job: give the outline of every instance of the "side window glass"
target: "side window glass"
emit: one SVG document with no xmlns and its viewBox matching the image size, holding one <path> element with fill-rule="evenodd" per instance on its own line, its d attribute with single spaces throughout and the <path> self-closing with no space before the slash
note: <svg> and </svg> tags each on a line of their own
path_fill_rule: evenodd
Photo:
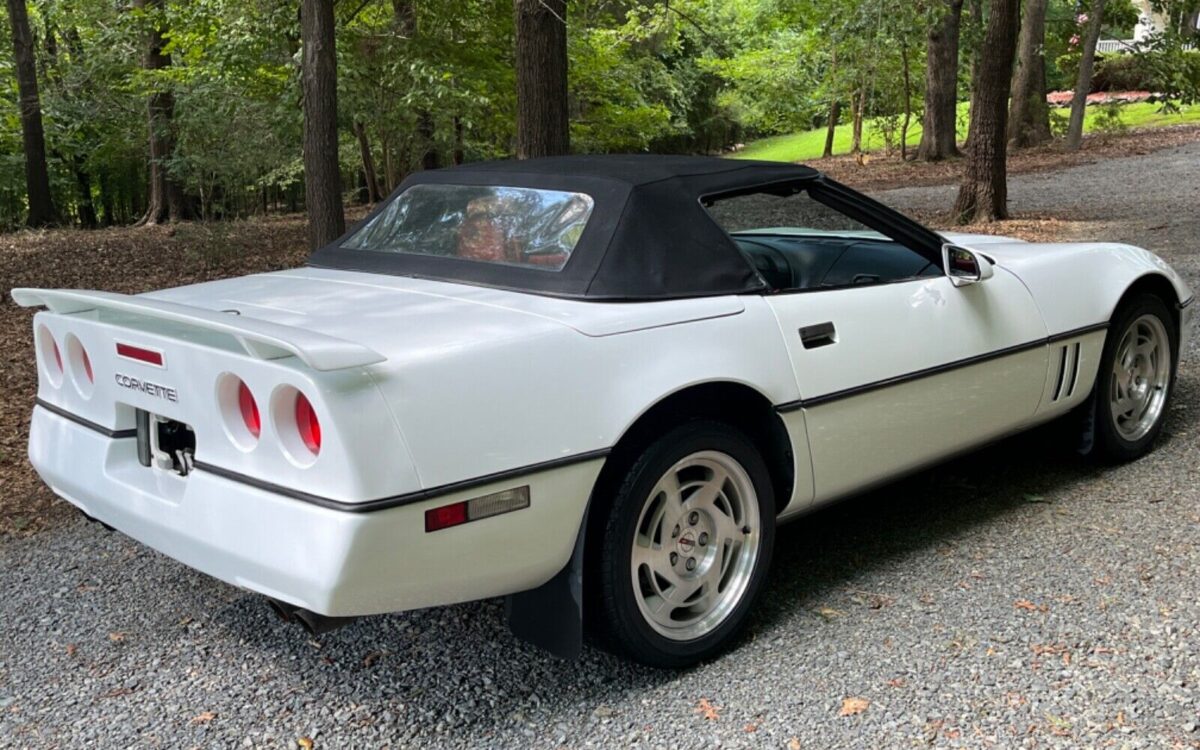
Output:
<svg viewBox="0 0 1200 750">
<path fill-rule="evenodd" d="M 713 219 L 729 234 L 741 251 L 773 288 L 782 291 L 844 287 L 862 284 L 883 283 L 925 276 L 940 275 L 941 269 L 917 252 L 812 197 L 808 190 L 788 188 L 715 199 L 707 208 Z"/>
</svg>

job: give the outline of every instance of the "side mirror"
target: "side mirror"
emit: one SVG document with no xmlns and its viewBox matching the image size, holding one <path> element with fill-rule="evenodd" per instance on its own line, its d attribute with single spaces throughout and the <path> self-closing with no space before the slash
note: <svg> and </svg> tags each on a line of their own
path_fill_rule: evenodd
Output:
<svg viewBox="0 0 1200 750">
<path fill-rule="evenodd" d="M 992 277 L 994 273 L 993 265 L 987 258 L 967 248 L 948 243 L 942 246 L 943 264 L 944 272 L 954 286 L 961 287 L 980 282 Z"/>
</svg>

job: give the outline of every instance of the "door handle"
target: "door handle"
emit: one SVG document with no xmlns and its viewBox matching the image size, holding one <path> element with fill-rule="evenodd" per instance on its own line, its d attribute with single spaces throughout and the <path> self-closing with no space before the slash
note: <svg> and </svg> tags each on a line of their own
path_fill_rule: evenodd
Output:
<svg viewBox="0 0 1200 750">
<path fill-rule="evenodd" d="M 813 325 L 799 328 L 799 333 L 803 348 L 812 349 L 830 345 L 837 343 L 836 331 L 833 322 L 824 322 Z"/>
</svg>

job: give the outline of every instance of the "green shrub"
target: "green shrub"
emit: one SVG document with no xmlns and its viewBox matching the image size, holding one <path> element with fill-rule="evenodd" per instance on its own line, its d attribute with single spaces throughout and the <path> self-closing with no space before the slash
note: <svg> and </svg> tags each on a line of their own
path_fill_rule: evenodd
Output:
<svg viewBox="0 0 1200 750">
<path fill-rule="evenodd" d="M 1118 55 L 1106 55 L 1098 60 L 1091 91 L 1152 91 L 1154 87 L 1153 72 L 1143 55 L 1131 54 L 1122 54 Z"/>
<path fill-rule="evenodd" d="M 1049 123 L 1052 136 L 1057 139 L 1066 137 L 1069 125 L 1069 108 L 1051 108 L 1049 112 Z"/>
<path fill-rule="evenodd" d="M 1107 135 L 1120 135 L 1126 133 L 1129 129 L 1129 125 L 1122 119 L 1122 104 L 1118 102 L 1109 102 L 1098 107 L 1098 111 L 1093 122 L 1094 131 Z"/>
</svg>

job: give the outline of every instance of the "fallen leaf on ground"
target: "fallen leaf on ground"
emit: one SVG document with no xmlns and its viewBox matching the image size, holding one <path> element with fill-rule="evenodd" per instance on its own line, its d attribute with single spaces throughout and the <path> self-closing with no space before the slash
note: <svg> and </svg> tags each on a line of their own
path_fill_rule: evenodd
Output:
<svg viewBox="0 0 1200 750">
<path fill-rule="evenodd" d="M 210 711 L 204 711 L 192 718 L 190 722 L 192 725 L 207 724 L 216 718 L 217 714 Z"/>
<path fill-rule="evenodd" d="M 1045 605 L 1038 605 L 1026 599 L 1020 599 L 1015 601 L 1013 606 L 1018 609 L 1029 611 L 1033 611 L 1046 612 L 1049 608 Z"/>
<path fill-rule="evenodd" d="M 369 668 L 385 654 L 381 651 L 372 651 L 365 656 L 363 660 L 363 666 Z"/>
<path fill-rule="evenodd" d="M 828 620 L 844 616 L 845 613 L 832 607 L 824 606 L 818 608 L 816 611 L 818 615 Z"/>
<path fill-rule="evenodd" d="M 1047 713 L 1046 716 L 1047 720 L 1050 725 L 1050 731 L 1052 735 L 1061 737 L 1070 735 L 1072 727 L 1070 722 L 1061 717 Z"/>
<path fill-rule="evenodd" d="M 307 737 L 301 737 L 296 740 L 298 746 L 304 750 L 313 750 L 314 746 L 313 740 Z"/>
<path fill-rule="evenodd" d="M 867 709 L 869 702 L 867 699 L 856 697 L 848 697 L 843 700 L 839 712 L 839 716 L 851 716 L 861 714 Z"/>
<path fill-rule="evenodd" d="M 788 750 L 801 750 L 801 743 L 797 737 L 791 737 L 788 742 Z"/>
<path fill-rule="evenodd" d="M 907 682 L 902 678 L 893 678 L 895 679 L 888 680 L 886 684 L 890 687 L 897 688 L 903 687 Z"/>
<path fill-rule="evenodd" d="M 701 715 L 707 720 L 715 720 L 719 718 L 720 707 L 714 705 L 706 698 L 701 698 L 694 712 Z"/>
<path fill-rule="evenodd" d="M 113 642 L 120 642 L 126 639 L 127 634 L 123 632 L 116 631 L 114 632 L 110 632 L 108 635 L 109 640 Z"/>
<path fill-rule="evenodd" d="M 117 687 L 109 690 L 100 695 L 101 698 L 112 698 L 119 697 L 131 694 L 134 690 L 132 688 L 124 687 Z"/>
<path fill-rule="evenodd" d="M 70 643 L 66 645 L 66 653 L 69 657 L 73 657 L 77 651 L 77 647 L 75 643 Z"/>
</svg>

